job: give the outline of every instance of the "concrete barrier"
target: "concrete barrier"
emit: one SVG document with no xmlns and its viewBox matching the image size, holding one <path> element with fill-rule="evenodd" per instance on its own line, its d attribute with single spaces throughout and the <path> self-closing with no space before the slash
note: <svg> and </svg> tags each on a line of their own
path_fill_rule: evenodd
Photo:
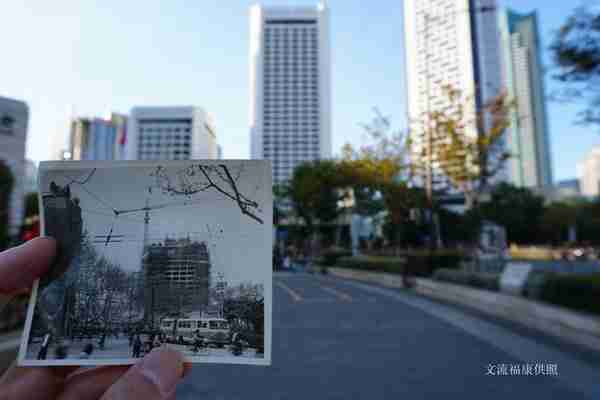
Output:
<svg viewBox="0 0 600 400">
<path fill-rule="evenodd" d="M 530 328 L 536 329 L 554 337 L 595 350 L 600 352 L 600 318 L 575 312 L 564 308 L 533 301 L 523 298 L 500 293 L 470 288 L 465 286 L 436 281 L 429 279 L 417 278 L 415 291 L 422 295 L 472 308 L 489 315 L 519 323 Z M 336 268 L 329 268 L 329 272 L 335 276 L 371 283 L 393 288 L 403 288 L 402 281 L 400 275 Z"/>
</svg>

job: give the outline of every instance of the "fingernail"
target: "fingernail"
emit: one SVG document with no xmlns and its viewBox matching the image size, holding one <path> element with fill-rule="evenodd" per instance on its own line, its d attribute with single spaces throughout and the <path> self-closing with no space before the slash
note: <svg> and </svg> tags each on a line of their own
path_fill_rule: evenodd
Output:
<svg viewBox="0 0 600 400">
<path fill-rule="evenodd" d="M 144 376 L 157 387 L 162 398 L 169 396 L 175 389 L 178 382 L 182 379 L 183 373 L 183 358 L 179 352 L 165 348 L 154 349 L 147 357 L 145 357 L 139 365 L 142 375 Z"/>
</svg>

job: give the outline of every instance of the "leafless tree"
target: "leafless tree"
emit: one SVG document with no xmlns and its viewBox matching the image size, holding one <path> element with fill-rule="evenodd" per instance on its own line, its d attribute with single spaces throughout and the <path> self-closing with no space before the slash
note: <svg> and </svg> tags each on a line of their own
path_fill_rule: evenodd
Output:
<svg viewBox="0 0 600 400">
<path fill-rule="evenodd" d="M 191 200 L 194 194 L 210 190 L 214 190 L 237 204 L 241 212 L 261 224 L 265 223 L 259 215 L 262 211 L 259 205 L 256 201 L 250 199 L 244 194 L 240 192 L 237 184 L 243 171 L 243 164 L 240 164 L 239 170 L 232 172 L 226 164 L 212 165 L 194 164 L 179 170 L 173 175 L 169 175 L 169 172 L 163 166 L 159 166 L 150 174 L 155 180 L 155 184 L 149 190 L 156 188 L 165 194 L 173 196 L 184 196 Z"/>
</svg>

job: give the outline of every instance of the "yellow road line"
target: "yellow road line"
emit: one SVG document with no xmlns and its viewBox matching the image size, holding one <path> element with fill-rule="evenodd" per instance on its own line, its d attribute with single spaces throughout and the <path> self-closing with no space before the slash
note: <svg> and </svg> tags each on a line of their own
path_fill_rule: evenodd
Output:
<svg viewBox="0 0 600 400">
<path fill-rule="evenodd" d="M 351 296 L 345 293 L 331 287 L 321 285 L 321 288 L 326 291 L 334 295 L 344 301 L 350 302 L 353 300 Z"/>
<path fill-rule="evenodd" d="M 297 292 L 292 289 L 287 285 L 280 281 L 276 281 L 275 284 L 279 287 L 286 291 L 292 298 L 294 301 L 299 302 L 303 300 L 303 299 Z"/>
</svg>

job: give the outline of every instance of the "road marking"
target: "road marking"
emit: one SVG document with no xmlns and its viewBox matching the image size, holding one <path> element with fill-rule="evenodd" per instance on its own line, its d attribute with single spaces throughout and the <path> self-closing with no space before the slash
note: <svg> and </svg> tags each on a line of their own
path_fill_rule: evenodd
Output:
<svg viewBox="0 0 600 400">
<path fill-rule="evenodd" d="M 287 285 L 280 281 L 276 281 L 276 285 L 284 290 L 291 296 L 294 301 L 299 302 L 303 300 L 303 298 L 296 292 Z"/>
<path fill-rule="evenodd" d="M 353 300 L 351 296 L 332 287 L 319 285 L 325 291 L 332 294 L 342 300 L 348 302 L 352 302 L 352 299 Z"/>
</svg>

